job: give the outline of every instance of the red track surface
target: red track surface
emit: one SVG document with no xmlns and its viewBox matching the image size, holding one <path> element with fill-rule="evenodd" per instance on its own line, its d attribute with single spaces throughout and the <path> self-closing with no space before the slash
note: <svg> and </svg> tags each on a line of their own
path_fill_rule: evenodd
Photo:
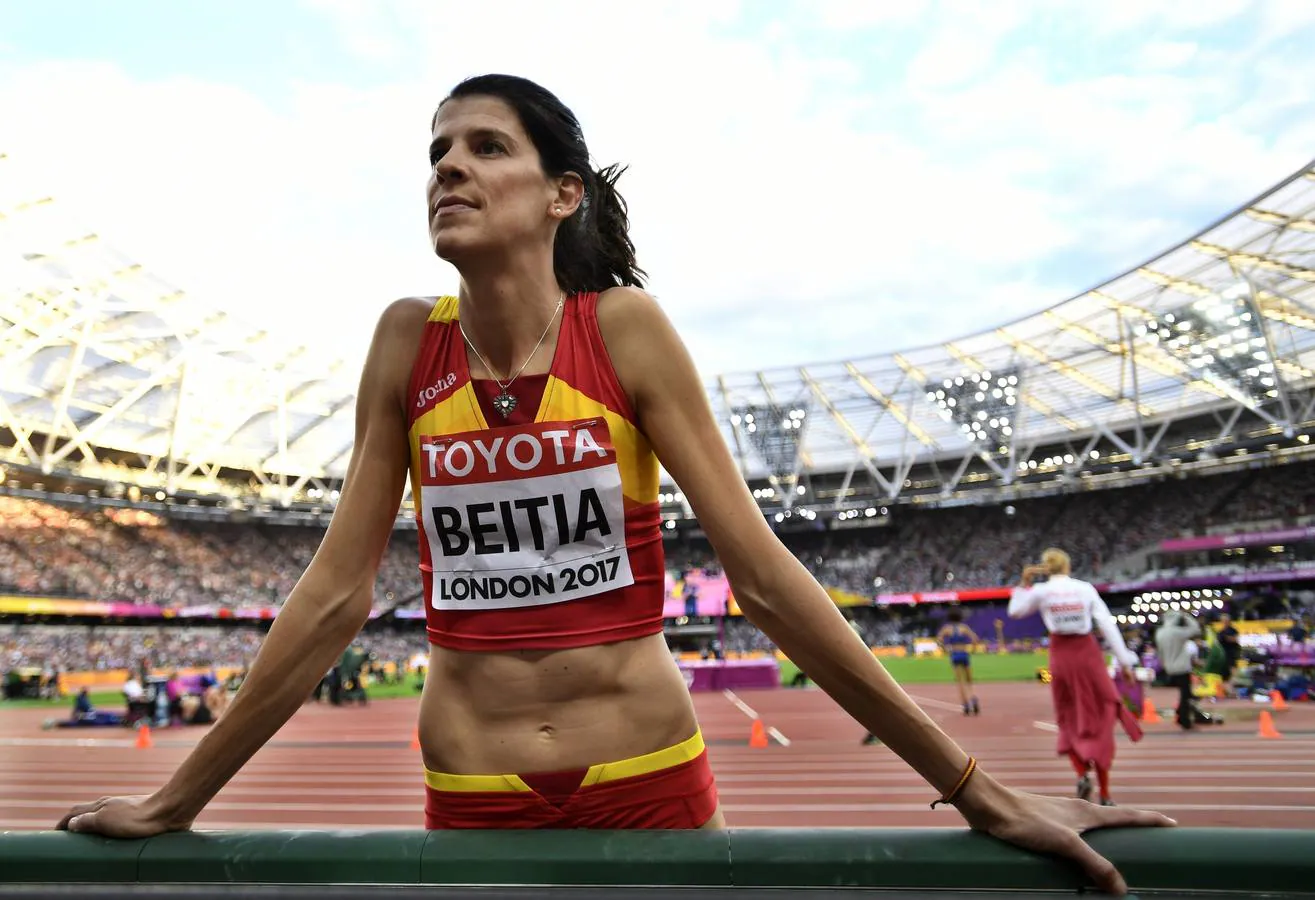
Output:
<svg viewBox="0 0 1315 900">
<path fill-rule="evenodd" d="M 819 690 L 780 690 L 731 695 L 697 694 L 696 701 L 729 824 L 734 827 L 964 827 L 953 809 L 929 810 L 932 793 L 905 764 L 884 747 L 859 745 L 863 731 Z M 418 700 L 381 701 L 364 708 L 307 704 L 214 800 L 197 822 L 197 828 L 422 828 L 423 790 L 418 752 L 410 749 Z M 1183 735 L 1171 724 L 1147 725 L 1147 738 L 1135 746 L 1122 737 L 1112 779 L 1117 802 L 1162 810 L 1187 826 L 1315 828 L 1315 704 L 1298 704 L 1274 717 L 1284 738 L 1267 740 L 1256 737 L 1256 708 L 1241 703 L 1216 706 L 1235 721 Z M 131 733 L 120 729 L 42 730 L 40 723 L 58 710 L 0 708 L 0 830 L 49 829 L 71 804 L 107 794 L 144 793 L 157 787 L 200 737 L 200 728 L 156 729 L 152 749 L 136 749 Z M 1048 688 L 1032 684 L 981 685 L 982 715 L 964 718 L 951 685 L 916 685 L 909 688 L 916 700 L 991 771 L 1009 785 L 1044 793 L 1071 796 L 1075 779 L 1066 761 L 1056 757 Z M 774 736 L 767 749 L 748 748 L 750 715 L 759 714 Z M 1169 691 L 1159 691 L 1156 699 L 1165 706 L 1173 702 Z"/>
</svg>

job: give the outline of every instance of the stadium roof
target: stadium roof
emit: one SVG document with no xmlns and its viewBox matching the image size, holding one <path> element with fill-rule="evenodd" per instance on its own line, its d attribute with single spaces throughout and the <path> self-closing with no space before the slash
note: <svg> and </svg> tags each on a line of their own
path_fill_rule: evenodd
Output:
<svg viewBox="0 0 1315 900">
<path fill-rule="evenodd" d="M 91 476 L 142 484 L 142 467 L 162 486 L 191 481 L 215 481 L 224 467 L 249 473 L 269 486 L 296 485 L 298 479 L 333 477 L 345 471 L 352 440 L 351 414 L 358 372 L 303 345 L 265 331 L 191 297 L 80 224 L 59 201 L 34 189 L 34 180 L 11 158 L 0 154 L 0 420 L 7 460 L 49 471 L 67 467 Z"/>
<path fill-rule="evenodd" d="M 1119 276 L 1036 314 L 954 341 L 872 357 L 717 376 L 707 393 L 745 477 L 789 485 L 807 474 L 850 473 L 870 480 L 876 494 L 895 497 L 913 465 L 933 459 L 987 465 L 1005 479 L 1045 445 L 1096 437 L 1140 453 L 1174 422 L 1217 410 L 1224 425 L 1246 412 L 1287 430 L 1311 419 L 1315 366 L 1315 168 L 1314 162 L 1198 234 Z M 208 486 L 219 493 L 235 490 L 222 476 L 251 473 L 269 497 L 329 493 L 345 471 L 351 446 L 356 371 L 314 349 L 263 331 L 190 297 L 76 222 L 59 201 L 34 190 L 16 161 L 0 156 L 0 454 L 11 463 L 140 484 Z"/>
</svg>

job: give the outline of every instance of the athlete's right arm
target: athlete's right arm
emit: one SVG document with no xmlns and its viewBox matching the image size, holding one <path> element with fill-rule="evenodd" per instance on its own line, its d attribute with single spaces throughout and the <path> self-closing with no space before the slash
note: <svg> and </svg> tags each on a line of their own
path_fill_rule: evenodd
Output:
<svg viewBox="0 0 1315 900">
<path fill-rule="evenodd" d="M 1040 609 L 1041 595 L 1039 589 L 1031 586 L 1021 586 L 1013 588 L 1007 610 L 1007 615 L 1012 618 L 1022 618 L 1036 613 Z"/>
<path fill-rule="evenodd" d="M 290 719 L 369 617 L 377 571 L 395 523 L 408 470 L 409 446 L 404 396 L 424 317 L 417 300 L 393 302 L 379 319 L 360 381 L 355 412 L 355 442 L 338 505 L 315 556 L 286 599 L 230 708 L 211 728 L 163 787 L 150 796 L 112 798 L 74 807 L 56 827 L 128 838 L 186 829 L 220 789 Z"/>
</svg>

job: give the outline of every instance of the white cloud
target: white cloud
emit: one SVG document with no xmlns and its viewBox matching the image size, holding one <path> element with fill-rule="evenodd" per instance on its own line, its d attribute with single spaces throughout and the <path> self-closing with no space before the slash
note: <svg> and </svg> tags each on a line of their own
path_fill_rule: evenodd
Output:
<svg viewBox="0 0 1315 900">
<path fill-rule="evenodd" d="M 964 84 L 984 74 L 997 56 L 999 42 L 1025 23 L 1026 15 L 1021 4 L 1011 6 L 999 3 L 960 2 L 937 7 L 937 17 L 929 37 L 915 55 L 907 70 L 907 88 L 917 91 L 929 89 L 934 91 Z"/>
<path fill-rule="evenodd" d="M 792 12 L 808 19 L 811 24 L 826 29 L 845 32 L 876 27 L 906 25 L 916 21 L 925 14 L 930 5 L 929 0 L 826 0 L 820 3 L 815 0 L 797 0 Z"/>
<path fill-rule="evenodd" d="M 1154 69 L 1171 69 L 1179 67 L 1191 61 L 1199 50 L 1198 45 L 1191 41 L 1153 41 L 1140 48 L 1138 55 L 1143 67 Z"/>
<path fill-rule="evenodd" d="M 762 29 L 765 38 L 731 36 L 733 6 L 690 2 L 515 6 L 513 29 L 504 5 L 402 3 L 385 8 L 315 0 L 311 7 L 334 20 L 350 58 L 373 66 L 372 87 L 332 84 L 282 85 L 277 100 L 187 77 L 144 82 L 107 63 L 53 63 L 0 74 L 0 109 L 19 146 L 47 160 L 54 191 L 86 209 L 86 219 L 114 242 L 190 291 L 270 323 L 300 329 L 333 352 L 361 353 L 379 310 L 397 295 L 452 290 L 456 278 L 427 249 L 423 199 L 428 116 L 444 91 L 465 75 L 503 69 L 541 80 L 577 110 L 599 161 L 631 164 L 623 183 L 642 262 L 705 371 L 779 365 L 921 345 L 1006 321 L 1089 286 L 1094 274 L 1059 275 L 1045 261 L 1085 248 L 1099 258 L 1131 265 L 1197 226 L 1202 204 L 1221 212 L 1305 162 L 1311 134 L 1299 85 L 1315 83 L 1314 63 L 1295 54 L 1245 63 L 1267 97 L 1250 96 L 1239 86 L 1247 48 L 1200 49 L 1180 66 L 1059 77 L 1045 43 L 1023 41 L 1029 23 L 1020 8 L 957 5 L 922 16 L 919 4 L 827 4 L 811 23 L 833 32 L 916 33 L 906 81 L 895 63 L 796 42 L 791 21 Z M 1134 3 L 1100 13 L 1105 31 L 1156 31 L 1131 43 L 1133 58 L 1178 59 L 1205 15 L 1194 5 L 1151 15 Z M 1293 110 L 1291 126 L 1273 118 Z"/>
<path fill-rule="evenodd" d="M 1143 0 L 1106 0 L 1097 4 L 1077 0 L 1068 10 L 1092 29 L 1093 36 L 1106 36 L 1119 33 L 1129 33 L 1140 37 L 1153 36 L 1164 30 L 1193 30 L 1235 21 L 1256 6 L 1254 0 L 1211 0 L 1207 2 L 1192 0 L 1161 0 L 1151 4 Z"/>
<path fill-rule="evenodd" d="M 378 5 L 368 6 L 349 0 L 302 0 L 302 6 L 325 16 L 332 21 L 345 48 L 354 56 L 376 62 L 393 58 L 404 50 L 405 33 L 400 22 L 388 7 Z"/>
</svg>

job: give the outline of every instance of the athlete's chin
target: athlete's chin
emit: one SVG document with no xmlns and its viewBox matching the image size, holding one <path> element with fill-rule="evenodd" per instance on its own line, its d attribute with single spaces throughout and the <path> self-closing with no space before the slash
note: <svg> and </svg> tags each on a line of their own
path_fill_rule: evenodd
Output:
<svg viewBox="0 0 1315 900">
<path fill-rule="evenodd" d="M 454 265 L 458 264 L 463 260 L 473 259 L 488 253 L 491 248 L 490 242 L 472 234 L 460 234 L 457 229 L 444 228 L 431 231 L 431 237 L 434 250 L 438 257 Z"/>
</svg>

